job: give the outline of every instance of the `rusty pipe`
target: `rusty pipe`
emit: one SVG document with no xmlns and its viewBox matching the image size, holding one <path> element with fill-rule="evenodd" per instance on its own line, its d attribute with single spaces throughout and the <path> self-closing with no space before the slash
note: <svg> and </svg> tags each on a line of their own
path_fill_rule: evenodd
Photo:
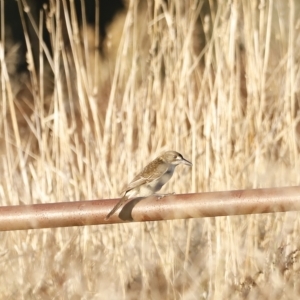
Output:
<svg viewBox="0 0 300 300">
<path fill-rule="evenodd" d="M 107 221 L 103 220 L 107 214 L 119 199 L 82 201 L 53 203 L 12 206 L 4 206 L 0 207 L 0 231 L 63 227 L 119 223 L 134 221 L 138 222 L 208 217 L 252 214 L 295 211 L 300 211 L 300 187 L 284 187 L 280 188 L 259 189 L 247 190 L 238 190 L 222 192 L 211 192 L 192 194 L 184 194 L 168 196 L 159 200 L 154 196 L 142 199 L 138 198 L 129 201 L 114 215 Z"/>
</svg>

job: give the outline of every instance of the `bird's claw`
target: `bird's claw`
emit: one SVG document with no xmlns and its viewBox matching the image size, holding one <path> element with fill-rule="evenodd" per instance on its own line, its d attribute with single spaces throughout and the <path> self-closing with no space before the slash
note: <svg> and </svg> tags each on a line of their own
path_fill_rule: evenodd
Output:
<svg viewBox="0 0 300 300">
<path fill-rule="evenodd" d="M 174 192 L 166 194 L 155 195 L 157 196 L 157 200 L 159 200 L 167 196 L 169 196 L 175 194 Z"/>
</svg>

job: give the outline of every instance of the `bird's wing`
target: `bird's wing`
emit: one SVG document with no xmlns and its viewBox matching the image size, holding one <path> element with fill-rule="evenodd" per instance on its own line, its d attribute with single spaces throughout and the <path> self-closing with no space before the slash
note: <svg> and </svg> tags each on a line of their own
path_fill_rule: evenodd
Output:
<svg viewBox="0 0 300 300">
<path fill-rule="evenodd" d="M 135 188 L 139 186 L 144 184 L 149 183 L 159 178 L 165 173 L 166 173 L 168 169 L 168 165 L 164 163 L 158 164 L 157 163 L 155 159 L 154 161 L 149 164 L 122 190 L 122 193 Z"/>
</svg>

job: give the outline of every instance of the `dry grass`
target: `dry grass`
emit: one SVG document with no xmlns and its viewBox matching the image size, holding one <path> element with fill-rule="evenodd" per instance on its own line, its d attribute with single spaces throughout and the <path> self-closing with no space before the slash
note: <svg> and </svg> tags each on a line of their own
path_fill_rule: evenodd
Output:
<svg viewBox="0 0 300 300">
<path fill-rule="evenodd" d="M 299 184 L 299 69 L 300 25 L 295 2 L 267 1 L 263 7 L 252 1 L 235 1 L 229 6 L 225 0 L 216 7 L 211 0 L 211 16 L 200 16 L 202 1 L 148 2 L 149 7 L 137 5 L 137 1 L 130 1 L 127 13 L 119 16 L 110 29 L 107 60 L 101 59 L 96 48 L 99 42 L 93 38 L 93 29 L 86 27 L 79 29 L 73 15 L 66 13 L 66 0 L 55 14 L 47 14 L 47 22 L 55 54 L 47 66 L 42 55 L 40 73 L 31 72 L 27 92 L 17 89 L 15 77 L 8 74 L 1 44 L 1 89 L 0 148 L 1 158 L 0 197 L 1 205 L 10 205 L 116 197 L 122 185 L 153 158 L 166 149 L 178 150 L 194 164 L 192 170 L 179 166 L 176 174 L 165 190 L 178 193 L 295 185 Z M 300 221 L 298 212 L 278 214 L 184 220 L 150 223 L 24 231 L 0 233 L 0 299 L 298 299 L 300 292 L 299 269 Z M 59 14 L 65 18 L 68 43 L 62 43 Z M 199 27 L 200 22 L 204 24 L 205 48 L 199 50 Z M 53 92 L 47 92 L 48 80 L 53 80 Z"/>
</svg>

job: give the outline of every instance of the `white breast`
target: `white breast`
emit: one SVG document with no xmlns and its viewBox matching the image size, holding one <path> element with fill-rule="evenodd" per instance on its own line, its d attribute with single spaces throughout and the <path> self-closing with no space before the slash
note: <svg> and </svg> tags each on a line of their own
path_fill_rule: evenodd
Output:
<svg viewBox="0 0 300 300">
<path fill-rule="evenodd" d="M 159 178 L 148 184 L 154 193 L 160 190 L 164 184 L 165 184 L 169 181 L 172 176 L 174 172 L 174 170 L 176 166 L 174 165 L 170 165 L 166 173 L 165 173 Z"/>
</svg>

